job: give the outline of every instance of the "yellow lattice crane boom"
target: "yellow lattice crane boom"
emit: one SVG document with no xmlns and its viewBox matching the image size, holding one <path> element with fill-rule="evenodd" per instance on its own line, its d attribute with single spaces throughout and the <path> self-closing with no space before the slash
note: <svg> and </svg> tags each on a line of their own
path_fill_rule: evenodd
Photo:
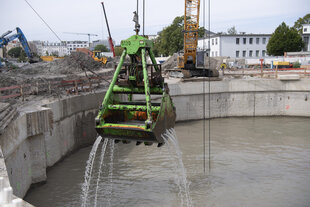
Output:
<svg viewBox="0 0 310 207">
<path fill-rule="evenodd" d="M 195 66 L 196 60 L 196 56 L 198 37 L 199 22 L 200 0 L 185 0 L 185 5 L 184 26 L 184 57 L 180 57 L 179 68 L 191 68 Z"/>
<path fill-rule="evenodd" d="M 200 4 L 200 0 L 185 0 L 184 28 L 184 55 L 178 57 L 178 69 L 170 70 L 172 73 L 169 74 L 177 74 L 174 72 L 180 72 L 182 73 L 181 77 L 205 76 L 212 77 L 216 77 L 219 75 L 217 69 L 203 68 L 196 68 L 197 45 L 198 41 L 199 20 Z"/>
</svg>

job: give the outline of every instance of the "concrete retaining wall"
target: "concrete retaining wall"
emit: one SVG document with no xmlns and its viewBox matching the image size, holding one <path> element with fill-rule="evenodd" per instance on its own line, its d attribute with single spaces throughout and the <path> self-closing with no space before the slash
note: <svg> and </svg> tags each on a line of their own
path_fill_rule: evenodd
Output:
<svg viewBox="0 0 310 207">
<path fill-rule="evenodd" d="M 231 80 L 229 81 L 218 81 L 210 83 L 210 98 L 211 118 L 245 116 L 303 116 L 310 117 L 310 80 L 292 81 L 266 80 Z M 209 83 L 205 81 L 205 97 L 203 94 L 203 83 L 199 82 L 184 82 L 186 83 L 171 84 L 169 85 L 170 93 L 176 106 L 177 114 L 177 121 L 181 121 L 201 119 L 203 118 L 203 112 L 204 98 L 205 100 L 205 117 L 209 118 Z"/>
<path fill-rule="evenodd" d="M 46 181 L 46 168 L 52 166 L 63 158 L 69 153 L 75 150 L 92 143 L 96 137 L 96 132 L 94 129 L 94 119 L 97 113 L 98 108 L 103 98 L 104 92 L 96 94 L 90 94 L 71 97 L 38 106 L 32 106 L 21 109 L 18 118 L 14 121 L 5 129 L 0 137 L 0 143 L 6 166 L 2 166 L 4 171 L 6 169 L 15 196 L 22 197 L 25 195 L 31 184 Z"/>
<path fill-rule="evenodd" d="M 18 118 L 9 125 L 0 137 L 0 143 L 5 161 L 6 166 L 3 166 L 2 172 L 7 171 L 10 182 L 16 196 L 23 197 L 26 193 L 32 183 L 42 182 L 46 180 L 46 168 L 50 167 L 74 150 L 86 145 L 93 143 L 96 136 L 94 128 L 94 119 L 98 108 L 104 96 L 104 92 L 92 94 L 70 97 L 52 102 L 29 107 L 22 109 Z M 210 91 L 211 117 L 250 116 L 310 116 L 310 80 L 292 81 L 288 82 L 276 80 L 230 80 L 228 81 L 216 81 L 210 83 Z M 177 121 L 194 120 L 203 118 L 203 107 L 205 98 L 205 112 L 207 119 L 209 114 L 209 83 L 205 81 L 205 89 L 203 92 L 203 83 L 199 82 L 185 82 L 179 83 L 169 84 L 170 92 L 177 110 Z"/>
</svg>

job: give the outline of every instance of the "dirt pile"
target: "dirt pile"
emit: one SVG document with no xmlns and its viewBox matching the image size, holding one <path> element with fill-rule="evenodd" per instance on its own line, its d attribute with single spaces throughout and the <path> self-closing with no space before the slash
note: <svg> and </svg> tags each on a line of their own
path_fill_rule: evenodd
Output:
<svg viewBox="0 0 310 207">
<path fill-rule="evenodd" d="M 27 75 L 51 74 L 53 75 L 64 74 L 70 74 L 79 73 L 84 71 L 93 70 L 93 71 L 97 70 L 102 67 L 102 64 L 93 60 L 92 57 L 81 52 L 76 52 L 68 56 L 63 59 L 56 60 L 51 62 L 42 62 L 31 64 L 30 64 L 19 69 L 19 73 Z"/>
<path fill-rule="evenodd" d="M 163 70 L 172 69 L 176 67 L 177 67 L 177 57 L 180 56 L 176 53 L 169 58 L 162 64 L 162 68 Z"/>
<path fill-rule="evenodd" d="M 63 59 L 56 60 L 51 62 L 40 62 L 26 65 L 16 69 L 4 70 L 0 71 L 0 87 L 3 87 L 25 83 L 29 83 L 37 81 L 40 79 L 49 79 L 56 76 L 62 76 L 65 78 L 75 78 L 79 74 L 86 71 L 96 71 L 102 68 L 102 64 L 93 60 L 90 56 L 80 52 L 76 52 L 68 56 Z"/>
</svg>

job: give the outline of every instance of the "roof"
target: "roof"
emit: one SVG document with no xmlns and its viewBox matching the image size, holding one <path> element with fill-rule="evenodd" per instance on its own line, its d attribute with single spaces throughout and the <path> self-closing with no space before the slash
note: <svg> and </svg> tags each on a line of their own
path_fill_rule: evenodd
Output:
<svg viewBox="0 0 310 207">
<path fill-rule="evenodd" d="M 210 37 L 227 37 L 225 36 L 230 37 L 249 37 L 253 36 L 251 37 L 256 36 L 271 36 L 271 34 L 223 34 L 220 33 L 216 34 Z"/>
</svg>

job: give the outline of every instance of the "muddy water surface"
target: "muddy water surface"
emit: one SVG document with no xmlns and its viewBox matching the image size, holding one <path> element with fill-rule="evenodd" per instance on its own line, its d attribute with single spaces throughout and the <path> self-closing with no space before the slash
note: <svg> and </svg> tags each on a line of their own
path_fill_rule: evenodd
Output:
<svg viewBox="0 0 310 207">
<path fill-rule="evenodd" d="M 226 119 L 216 119 L 211 121 L 211 170 L 208 169 L 208 145 L 206 145 L 206 171 L 204 175 L 203 164 L 203 139 L 202 135 L 203 121 L 198 121 L 178 123 L 175 128 L 177 133 L 180 146 L 183 153 L 183 160 L 187 173 L 187 178 L 190 183 L 190 193 L 194 206 L 214 206 L 218 207 L 229 206 L 280 206 L 284 207 L 299 206 L 310 206 L 310 118 L 228 118 Z M 109 177 L 110 155 L 109 147 L 107 147 L 98 196 L 97 206 L 127 206 L 141 207 L 146 206 L 171 206 L 180 207 L 179 187 L 175 183 L 175 176 L 167 146 L 159 148 L 153 146 L 149 147 L 143 146 L 117 144 L 114 149 L 113 176 L 112 184 Z M 48 179 L 46 185 L 30 190 L 25 199 L 36 206 L 81 206 L 80 201 L 81 189 L 86 163 L 91 147 L 80 150 L 63 161 L 48 171 Z M 99 164 L 100 151 L 98 149 L 90 193 L 90 206 L 92 206 Z M 206 128 L 208 131 L 208 121 L 206 121 Z"/>
</svg>

